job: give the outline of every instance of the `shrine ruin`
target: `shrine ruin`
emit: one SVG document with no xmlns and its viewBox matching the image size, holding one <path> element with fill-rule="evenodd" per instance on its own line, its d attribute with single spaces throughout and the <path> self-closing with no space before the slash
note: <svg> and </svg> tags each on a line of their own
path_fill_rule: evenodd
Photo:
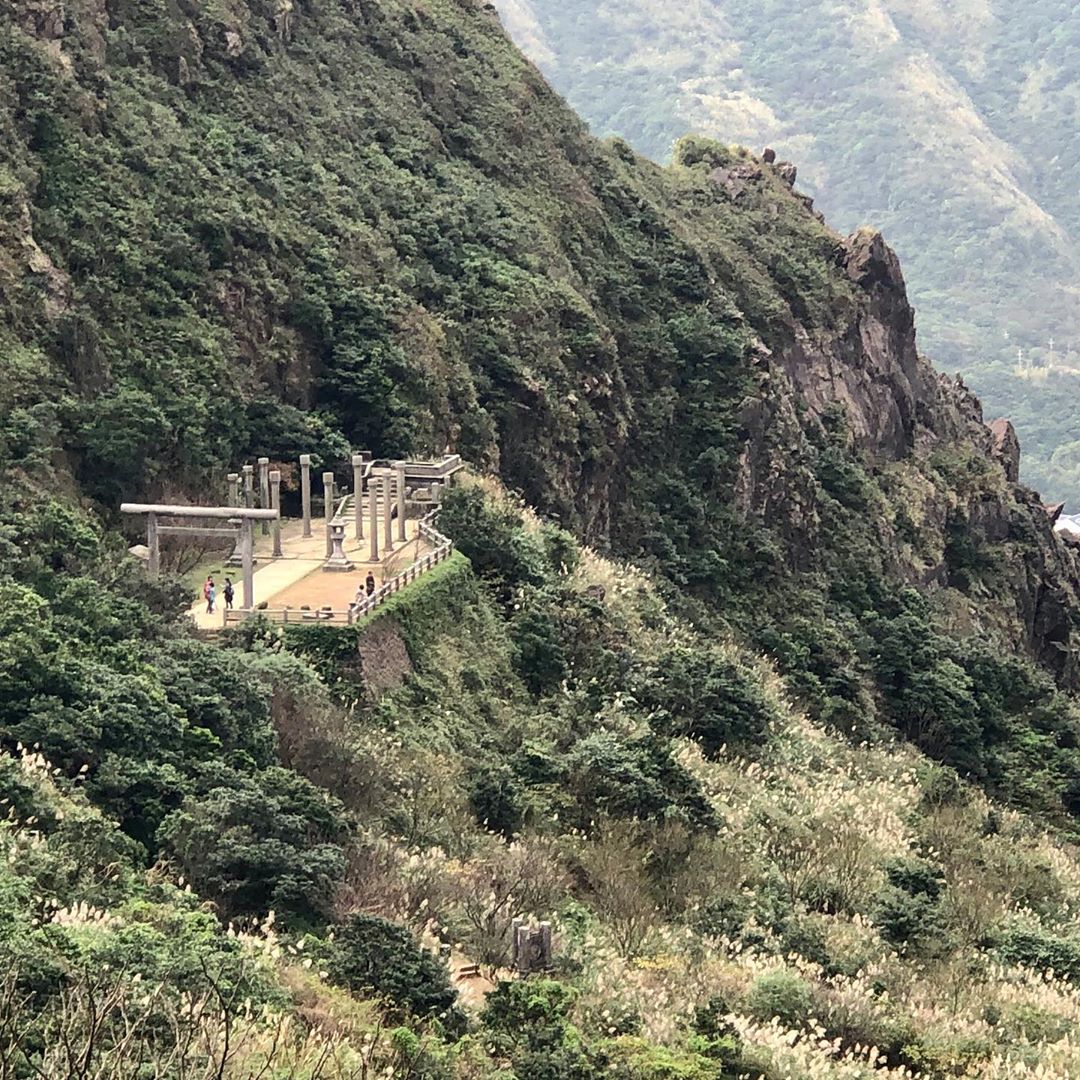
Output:
<svg viewBox="0 0 1080 1080">
<path fill-rule="evenodd" d="M 226 475 L 225 505 L 195 506 L 191 505 L 122 503 L 121 512 L 146 517 L 146 571 L 153 578 L 161 572 L 161 537 L 185 535 L 232 539 L 231 552 L 218 562 L 224 575 L 230 567 L 239 568 L 243 584 L 241 602 L 210 613 L 201 599 L 194 602 L 188 614 L 203 631 L 219 630 L 255 615 L 279 624 L 312 622 L 351 625 L 451 555 L 453 543 L 439 532 L 436 523 L 442 493 L 464 466 L 459 455 L 446 455 L 436 460 L 381 460 L 357 451 L 339 471 L 326 466 L 321 475 L 321 492 L 312 492 L 313 455 L 301 454 L 296 462 L 276 462 L 264 456 Z M 295 512 L 298 493 L 299 518 L 284 516 L 283 493 Z M 321 515 L 314 517 L 321 494 Z"/>
</svg>

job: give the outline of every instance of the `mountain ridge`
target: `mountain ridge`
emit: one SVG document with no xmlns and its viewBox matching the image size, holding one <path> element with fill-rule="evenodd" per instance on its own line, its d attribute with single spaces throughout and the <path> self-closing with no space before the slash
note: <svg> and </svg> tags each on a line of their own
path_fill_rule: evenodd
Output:
<svg viewBox="0 0 1080 1080">
<path fill-rule="evenodd" d="M 621 134 L 651 157 L 666 158 L 675 139 L 688 131 L 754 147 L 772 145 L 799 165 L 804 185 L 843 232 L 869 221 L 888 235 L 907 268 L 928 354 L 970 378 L 996 414 L 1013 415 L 1026 446 L 1025 477 L 1055 499 L 1076 499 L 1075 444 L 1080 433 L 1066 404 L 1080 366 L 1074 303 L 1080 281 L 1073 240 L 1080 218 L 1070 178 L 1080 160 L 1067 75 L 1080 39 L 1075 10 L 1053 1 L 1011 9 L 989 0 L 946 12 L 926 0 L 862 3 L 841 8 L 825 2 L 795 11 L 781 5 L 699 2 L 683 5 L 675 18 L 647 0 L 616 8 L 522 0 L 501 10 L 527 51 L 543 41 L 537 60 L 556 86 L 603 133 Z"/>
</svg>

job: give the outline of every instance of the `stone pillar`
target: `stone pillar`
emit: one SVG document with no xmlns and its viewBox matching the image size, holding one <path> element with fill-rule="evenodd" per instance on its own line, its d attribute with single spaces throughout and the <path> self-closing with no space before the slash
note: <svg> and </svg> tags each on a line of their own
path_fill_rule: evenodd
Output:
<svg viewBox="0 0 1080 1080">
<path fill-rule="evenodd" d="M 244 500 L 244 504 L 247 509 L 254 509 L 254 467 L 249 464 L 242 465 Z"/>
<path fill-rule="evenodd" d="M 157 514 L 148 512 L 147 517 L 148 576 L 153 580 L 159 576 L 160 568 L 160 554 L 157 519 Z"/>
<path fill-rule="evenodd" d="M 311 513 L 311 479 L 310 474 L 311 458 L 310 454 L 301 454 L 299 459 L 301 470 L 301 484 L 303 527 L 302 537 L 307 538 L 312 536 Z"/>
<path fill-rule="evenodd" d="M 363 479 L 364 457 L 359 454 L 353 454 L 351 460 L 353 471 L 353 483 L 355 496 L 354 519 L 354 535 L 356 540 L 362 540 L 364 536 L 363 529 Z"/>
<path fill-rule="evenodd" d="M 228 505 L 239 508 L 242 504 L 240 488 L 241 476 L 237 473 L 229 473 L 227 477 L 228 483 Z M 226 561 L 226 566 L 240 566 L 242 562 L 240 531 L 238 527 L 232 550 Z"/>
<path fill-rule="evenodd" d="M 433 481 L 430 486 L 431 499 L 433 504 L 439 504 L 441 500 L 441 494 L 442 488 L 438 481 Z"/>
<path fill-rule="evenodd" d="M 369 474 L 368 486 L 369 490 L 370 536 L 370 560 L 376 563 L 379 559 L 378 518 L 379 494 L 379 478 L 373 468 Z"/>
<path fill-rule="evenodd" d="M 404 543 L 407 539 L 406 522 L 405 470 L 406 466 L 404 461 L 399 461 L 395 463 L 397 494 L 398 522 L 398 540 Z"/>
<path fill-rule="evenodd" d="M 266 509 L 270 507 L 269 472 L 269 457 L 258 457 L 259 472 L 260 508 Z M 269 521 L 261 520 L 261 531 L 264 536 L 269 535 Z"/>
<path fill-rule="evenodd" d="M 542 966 L 545 971 L 552 966 L 553 950 L 553 945 L 552 926 L 550 922 L 546 921 L 542 921 L 539 928 L 540 932 L 540 949 Z"/>
<path fill-rule="evenodd" d="M 334 515 L 334 472 L 328 471 L 322 474 L 324 498 L 324 510 L 326 529 L 326 558 L 330 557 L 333 551 L 330 530 L 330 525 Z"/>
<path fill-rule="evenodd" d="M 241 522 L 241 543 L 243 574 L 243 608 L 249 612 L 254 608 L 254 573 L 253 569 L 254 561 L 254 549 L 253 520 L 245 517 Z"/>
<path fill-rule="evenodd" d="M 383 512 L 384 533 L 383 537 L 384 555 L 388 555 L 393 551 L 392 490 L 392 470 L 385 468 L 382 472 Z"/>
<path fill-rule="evenodd" d="M 514 928 L 515 938 L 513 950 L 515 967 L 520 974 L 527 974 L 531 970 L 529 945 L 530 929 L 525 925 L 519 924 Z"/>
<path fill-rule="evenodd" d="M 278 558 L 282 557 L 281 521 L 280 510 L 280 495 L 281 473 L 277 469 L 269 471 L 270 499 L 270 508 L 278 510 L 278 517 L 272 521 L 273 551 L 271 556 Z"/>
</svg>

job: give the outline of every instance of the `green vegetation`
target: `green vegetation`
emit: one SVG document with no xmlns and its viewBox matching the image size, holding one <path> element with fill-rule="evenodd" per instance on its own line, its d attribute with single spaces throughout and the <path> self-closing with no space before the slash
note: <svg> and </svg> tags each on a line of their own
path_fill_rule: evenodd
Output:
<svg viewBox="0 0 1080 1080">
<path fill-rule="evenodd" d="M 0 464 L 0 1066 L 12 1076 L 406 1078 L 417 1080 L 698 1080 L 1063 1075 L 1080 1072 L 1076 1042 L 1080 799 L 1076 564 L 1035 501 L 1007 480 L 968 398 L 918 359 L 891 254 L 868 232 L 846 243 L 750 155 L 701 138 L 682 140 L 668 169 L 592 139 L 503 37 L 489 10 L 462 0 L 307 5 L 98 8 L 78 0 L 64 9 L 0 13 Z M 287 465 L 301 448 L 330 463 L 361 443 L 379 454 L 441 449 L 449 441 L 479 474 L 447 495 L 440 523 L 457 553 L 358 627 L 275 627 L 257 619 L 205 642 L 182 619 L 191 590 L 180 576 L 147 583 L 117 529 L 120 495 L 206 500 L 240 456 L 263 452 Z M 554 969 L 525 980 L 508 979 L 514 920 L 552 920 L 557 942 Z"/>
<path fill-rule="evenodd" d="M 6 820 L 0 828 L 0 944 L 6 991 L 0 999 L 0 1047 L 14 1071 L 67 1075 L 88 1046 L 102 1078 L 122 1080 L 149 1063 L 165 1078 L 193 1075 L 208 1062 L 238 1080 L 264 1067 L 310 1080 L 394 1071 L 428 1079 L 725 1080 L 743 1075 L 872 1078 L 1068 1075 L 1073 1071 L 1080 922 L 1065 900 L 1080 884 L 1074 850 L 881 730 L 858 745 L 793 711 L 771 666 L 673 615 L 650 578 L 579 547 L 499 493 L 468 486 L 447 503 L 449 523 L 467 506 L 502 529 L 476 536 L 493 567 L 516 566 L 517 582 L 475 576 L 462 559 L 435 585 L 441 604 L 417 588 L 365 631 L 247 626 L 218 647 L 198 644 L 166 619 L 151 642 L 164 685 L 177 686 L 165 658 L 197 653 L 206 677 L 258 673 L 265 681 L 236 684 L 231 713 L 210 688 L 173 706 L 196 770 L 193 786 L 147 844 L 133 836 L 160 798 L 150 785 L 128 795 L 127 826 L 118 823 L 98 765 L 54 768 L 35 750 L 0 758 Z M 485 996 L 452 981 L 435 948 L 449 945 L 455 965 L 479 962 L 484 978 L 505 972 L 516 915 L 554 921 L 557 964 L 544 976 L 498 982 Z M 246 735 L 248 764 L 200 764 L 192 719 L 214 716 L 233 736 L 269 715 L 271 743 L 303 773 L 255 762 L 258 739 Z M 363 654 L 375 631 L 402 635 L 415 668 L 399 687 L 374 699 L 329 646 Z M 538 686 L 518 629 L 525 618 L 558 618 L 565 673 L 557 684 Z M 146 748 L 164 756 L 173 736 L 159 723 Z M 300 656 L 333 675 L 328 686 Z"/>
<path fill-rule="evenodd" d="M 622 136 L 642 153 L 662 161 L 686 131 L 759 149 L 770 145 L 799 166 L 800 182 L 836 226 L 849 231 L 867 222 L 883 230 L 902 256 L 919 319 L 923 347 L 946 367 L 964 372 L 992 416 L 1011 416 L 1024 444 L 1024 479 L 1050 500 L 1080 504 L 1075 448 L 1080 432 L 1074 405 L 1080 358 L 1074 294 L 1080 275 L 1076 252 L 1080 213 L 1075 177 L 1080 157 L 1071 74 L 1080 45 L 1080 26 L 1072 6 L 1059 0 L 1037 0 L 1018 9 L 1004 0 L 979 0 L 958 15 L 936 0 L 895 0 L 847 5 L 744 0 L 695 5 L 675 19 L 659 0 L 600 5 L 579 0 L 504 0 L 496 4 L 517 41 L 599 134 Z M 1016 375 L 1018 348 L 1037 378 Z"/>
</svg>

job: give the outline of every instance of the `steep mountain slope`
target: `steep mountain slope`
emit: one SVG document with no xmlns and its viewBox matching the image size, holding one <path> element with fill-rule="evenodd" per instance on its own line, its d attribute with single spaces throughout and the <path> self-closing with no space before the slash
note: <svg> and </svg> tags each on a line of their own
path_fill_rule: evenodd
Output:
<svg viewBox="0 0 1080 1080">
<path fill-rule="evenodd" d="M 490 8 L 453 0 L 154 5 L 36 0 L 0 7 L 0 196 L 0 739 L 0 845 L 0 1061 L 34 1075 L 351 1078 L 395 1074 L 426 1080 L 682 1080 L 1067 1075 L 1076 1069 L 1080 929 L 1074 909 L 1080 781 L 1078 564 L 1033 493 L 1016 483 L 1016 440 L 1007 425 L 986 428 L 976 399 L 921 358 L 898 261 L 876 232 L 832 233 L 777 168 L 708 140 L 685 139 L 667 169 L 591 137 L 506 38 Z M 211 643 L 192 636 L 180 581 L 146 582 L 116 527 L 120 493 L 207 498 L 241 456 L 313 451 L 332 468 L 352 444 L 383 454 L 450 444 L 536 505 L 532 515 L 493 478 L 451 492 L 440 519 L 459 551 L 371 622 L 350 629 L 249 623 Z M 552 977 L 503 981 L 515 915 L 555 919 L 560 943 Z M 434 946 L 483 971 L 456 995 Z M 364 667 L 391 653 L 396 663 L 373 688 Z M 643 563 L 639 570 L 598 556 L 584 541 Z"/>
<path fill-rule="evenodd" d="M 151 1069 L 161 1078 L 291 1076 L 312 1080 L 404 1075 L 424 1080 L 733 1080 L 737 1077 L 875 1079 L 1070 1076 L 1080 1067 L 1075 1035 L 1080 1019 L 1080 919 L 1069 899 L 1080 885 L 1078 853 L 899 742 L 853 743 L 793 710 L 770 664 L 673 616 L 647 575 L 584 550 L 490 484 L 453 493 L 443 517 L 473 564 L 458 554 L 366 625 L 350 629 L 249 625 L 212 648 L 166 628 L 163 642 L 125 641 L 127 653 L 155 657 L 186 749 L 178 755 L 163 724 L 97 760 L 101 740 L 74 725 L 46 732 L 49 753 L 0 754 L 0 796 L 11 809 L 0 827 L 0 954 L 7 991 L 0 999 L 0 1049 L 15 1074 L 73 1075 L 88 1056 L 99 1080 L 125 1080 Z M 554 970 L 518 980 L 506 969 L 516 915 L 555 921 Z M 405 660 L 373 697 L 364 677 L 391 641 Z M 93 620 L 70 618 L 49 628 L 104 646 Z M 482 977 L 451 982 L 435 951 L 441 943 L 456 968 L 479 963 Z M 130 836 L 165 813 L 147 852 Z M 5 647 L 25 650 L 34 637 L 7 632 Z M 183 656 L 196 661 L 201 682 L 176 671 Z M 276 741 L 282 765 L 265 766 L 265 750 Z M 23 650 L 17 678 L 35 678 Z M 121 801 L 117 778 L 136 779 Z M 71 640 L 53 662 L 74 660 Z M 86 747 L 92 764 L 70 768 Z"/>
<path fill-rule="evenodd" d="M 824 226 L 782 171 L 708 141 L 686 140 L 666 170 L 638 157 L 625 143 L 598 144 L 509 43 L 490 9 L 448 0 L 423 6 L 391 0 L 348 10 L 333 3 L 302 10 L 10 7 L 2 40 L 7 198 L 15 221 L 5 248 L 5 494 L 16 537 L 40 527 L 39 491 L 69 475 L 112 514 L 120 494 L 199 493 L 243 453 L 286 457 L 313 445 L 332 464 L 351 441 L 384 455 L 450 443 L 476 465 L 491 465 L 532 504 L 587 539 L 633 557 L 666 576 L 705 620 L 735 627 L 775 654 L 814 712 L 855 728 L 879 713 L 937 755 L 997 785 L 1009 774 L 968 723 L 928 723 L 878 652 L 893 623 L 914 616 L 897 590 L 914 584 L 933 598 L 935 626 L 967 640 L 962 680 L 985 679 L 977 658 L 1001 648 L 1042 665 L 1066 688 L 1076 684 L 1077 563 L 982 422 L 977 402 L 920 358 L 898 261 L 875 232 L 843 239 Z M 1050 804 L 1072 807 L 1071 765 L 1051 786 Z"/>
<path fill-rule="evenodd" d="M 1080 50 L 1080 18 L 1074 5 L 1053 0 L 1021 5 L 985 0 L 947 6 L 931 0 L 868 0 L 791 5 L 734 0 L 694 0 L 677 8 L 647 0 L 611 5 L 545 0 L 505 0 L 497 5 L 514 37 L 598 132 L 621 134 L 645 154 L 664 159 L 676 138 L 689 131 L 757 148 L 770 145 L 799 165 L 801 184 L 841 229 L 871 222 L 895 243 L 905 263 L 927 351 L 950 369 L 966 372 L 997 413 L 1013 416 L 1026 448 L 1025 479 L 1056 499 L 1080 500 L 1080 479 L 1074 460 L 1050 462 L 1053 452 L 1080 437 L 1075 411 L 1066 403 L 1075 395 L 1080 357 L 1076 300 L 1080 277 L 1076 254 L 1080 215 L 1075 176 L 1080 157 L 1074 70 Z M 1016 373 L 1018 348 L 1032 373 Z"/>
</svg>

